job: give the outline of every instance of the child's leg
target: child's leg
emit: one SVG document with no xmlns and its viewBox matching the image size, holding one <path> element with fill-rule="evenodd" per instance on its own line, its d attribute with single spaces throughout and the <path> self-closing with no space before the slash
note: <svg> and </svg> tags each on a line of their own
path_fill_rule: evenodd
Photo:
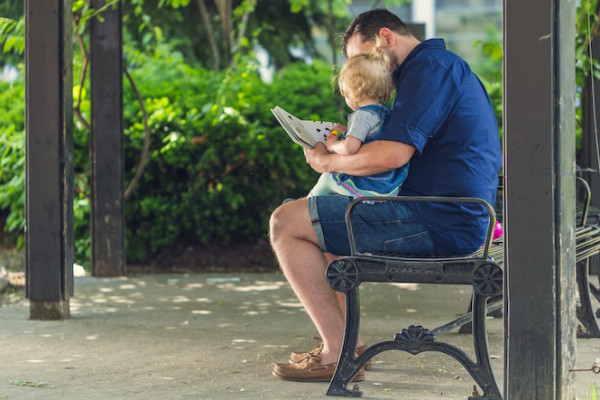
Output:
<svg viewBox="0 0 600 400">
<path fill-rule="evenodd" d="M 308 197 L 328 195 L 338 194 L 348 196 L 352 195 L 347 191 L 335 181 L 330 173 L 322 173 L 319 179 L 315 185 L 311 190 Z"/>
</svg>

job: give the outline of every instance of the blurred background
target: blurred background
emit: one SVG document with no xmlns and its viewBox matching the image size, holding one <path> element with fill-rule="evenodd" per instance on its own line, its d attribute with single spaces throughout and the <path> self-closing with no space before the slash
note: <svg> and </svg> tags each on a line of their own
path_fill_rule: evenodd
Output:
<svg viewBox="0 0 600 400">
<path fill-rule="evenodd" d="M 501 126 L 502 108 L 502 0 L 394 0 L 385 1 L 313 0 L 131 0 L 122 2 L 123 56 L 127 78 L 123 78 L 123 127 L 127 186 L 137 171 L 146 134 L 149 138 L 148 159 L 140 179 L 126 198 L 126 234 L 128 267 L 138 265 L 172 269 L 185 264 L 190 268 L 207 269 L 216 267 L 215 257 L 238 257 L 232 261 L 219 263 L 225 268 L 275 268 L 267 237 L 269 213 L 286 198 L 304 196 L 318 177 L 305 163 L 301 148 L 290 141 L 269 110 L 277 104 L 302 119 L 317 119 L 345 122 L 350 109 L 346 109 L 332 80 L 343 59 L 339 49 L 341 35 L 354 16 L 373 7 L 385 6 L 411 25 L 419 38 L 444 37 L 449 49 L 466 59 L 487 87 Z M 25 160 L 24 93 L 24 20 L 23 0 L 3 0 L 0 6 L 0 219 L 3 247 L 18 258 L 23 245 Z M 89 269 L 90 250 L 89 69 L 89 23 L 94 18 L 102 19 L 102 12 L 116 4 L 118 0 L 107 0 L 103 9 L 93 10 L 88 0 L 74 0 L 73 4 L 75 187 L 75 261 Z M 585 49 L 589 39 L 586 16 L 591 9 L 592 33 L 595 29 L 597 0 L 578 4 L 578 88 L 589 73 Z"/>
</svg>

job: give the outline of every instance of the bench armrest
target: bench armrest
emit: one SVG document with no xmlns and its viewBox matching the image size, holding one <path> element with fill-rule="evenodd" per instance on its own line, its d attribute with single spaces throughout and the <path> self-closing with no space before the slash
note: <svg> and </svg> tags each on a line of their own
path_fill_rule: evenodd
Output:
<svg viewBox="0 0 600 400">
<path fill-rule="evenodd" d="M 585 225 L 587 221 L 587 218 L 591 201 L 591 189 L 587 181 L 580 177 L 577 177 L 576 180 L 583 188 L 584 192 L 584 198 L 582 203 L 583 207 L 582 206 L 581 220 L 579 225 Z"/>
<path fill-rule="evenodd" d="M 351 214 L 354 209 L 359 203 L 368 202 L 430 202 L 453 203 L 472 203 L 482 205 L 488 213 L 489 219 L 487 234 L 483 250 L 483 258 L 487 258 L 491 244 L 496 220 L 496 215 L 493 207 L 486 201 L 482 199 L 469 197 L 451 197 L 429 196 L 409 196 L 379 197 L 369 196 L 367 197 L 360 197 L 353 200 L 347 208 L 345 217 L 349 243 L 352 256 L 356 255 L 356 245 L 351 220 Z"/>
</svg>

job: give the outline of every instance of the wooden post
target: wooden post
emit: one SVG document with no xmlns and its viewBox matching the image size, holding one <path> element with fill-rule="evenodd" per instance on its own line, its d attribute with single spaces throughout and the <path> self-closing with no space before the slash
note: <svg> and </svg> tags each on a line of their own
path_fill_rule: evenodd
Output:
<svg viewBox="0 0 600 400">
<path fill-rule="evenodd" d="M 510 400 L 533 399 L 555 400 L 575 398 L 573 373 L 568 370 L 574 366 L 575 348 L 575 254 L 573 227 L 575 220 L 575 184 L 574 45 L 575 7 L 574 0 L 504 0 L 504 88 L 505 216 L 506 220 L 505 275 L 506 316 L 505 321 L 505 397 Z"/>
<path fill-rule="evenodd" d="M 119 276 L 125 274 L 124 162 L 122 118 L 122 52 L 121 3 L 116 9 L 110 8 L 103 12 L 103 23 L 94 17 L 91 21 L 91 127 L 91 191 L 92 195 L 91 208 L 91 271 L 94 276 Z M 105 4 L 105 0 L 92 0 L 93 8 L 99 9 Z"/>
<path fill-rule="evenodd" d="M 30 319 L 61 319 L 69 317 L 69 299 L 73 294 L 73 140 L 72 117 L 72 0 L 49 0 L 45 1 L 25 0 L 26 36 L 25 60 L 26 64 L 26 262 L 26 294 L 30 301 Z"/>
</svg>

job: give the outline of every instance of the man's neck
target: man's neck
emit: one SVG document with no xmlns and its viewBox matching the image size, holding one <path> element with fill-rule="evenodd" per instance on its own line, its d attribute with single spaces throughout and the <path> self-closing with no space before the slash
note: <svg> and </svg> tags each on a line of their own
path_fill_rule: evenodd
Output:
<svg viewBox="0 0 600 400">
<path fill-rule="evenodd" d="M 406 58 L 414 48 L 420 44 L 419 40 L 412 36 L 403 36 L 396 34 L 396 44 L 394 53 L 396 57 L 396 64 L 394 69 L 398 67 Z"/>
</svg>

